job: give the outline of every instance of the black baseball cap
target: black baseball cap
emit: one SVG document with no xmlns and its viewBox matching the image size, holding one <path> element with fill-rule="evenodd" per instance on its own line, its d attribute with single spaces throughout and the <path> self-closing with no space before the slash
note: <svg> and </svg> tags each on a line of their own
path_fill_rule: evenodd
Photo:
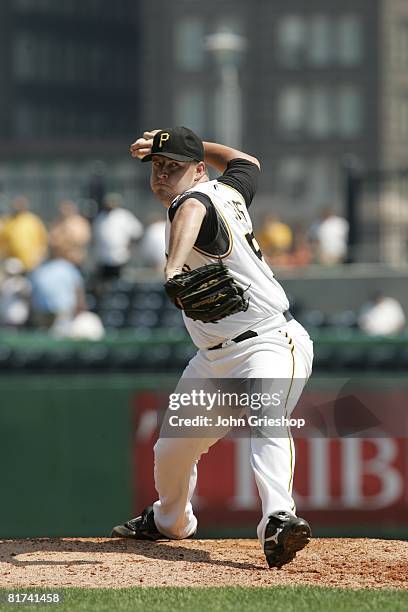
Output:
<svg viewBox="0 0 408 612">
<path fill-rule="evenodd" d="M 142 162 L 146 162 L 151 160 L 153 155 L 161 155 L 177 161 L 204 161 L 204 148 L 202 140 L 191 130 L 185 127 L 174 127 L 176 128 L 164 129 L 155 134 L 152 147 L 151 153 L 142 158 Z"/>
</svg>

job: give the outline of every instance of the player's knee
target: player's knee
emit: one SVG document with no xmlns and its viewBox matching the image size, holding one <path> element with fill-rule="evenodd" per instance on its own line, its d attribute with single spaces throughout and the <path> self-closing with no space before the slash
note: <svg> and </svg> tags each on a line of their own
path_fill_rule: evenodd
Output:
<svg viewBox="0 0 408 612">
<path fill-rule="evenodd" d="M 169 466 L 176 463 L 178 465 L 189 465 L 197 460 L 199 456 L 197 453 L 197 441 L 192 441 L 181 438 L 176 438 L 172 439 L 168 438 L 160 438 L 154 446 L 154 457 L 155 465 L 165 465 Z"/>
<path fill-rule="evenodd" d="M 174 447 L 173 440 L 169 439 L 158 439 L 154 447 L 154 459 L 156 464 L 158 463 L 170 462 L 175 459 L 176 454 L 176 450 Z"/>
</svg>

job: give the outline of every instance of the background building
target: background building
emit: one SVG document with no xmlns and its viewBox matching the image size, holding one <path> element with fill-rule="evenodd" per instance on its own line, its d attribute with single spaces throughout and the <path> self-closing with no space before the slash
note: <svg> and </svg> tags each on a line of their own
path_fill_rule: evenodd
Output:
<svg viewBox="0 0 408 612">
<path fill-rule="evenodd" d="M 408 4 L 402 0 L 345 0 L 340 3 L 335 0 L 258 0 L 254 3 L 238 0 L 201 3 L 182 0 L 145 2 L 143 6 L 145 64 L 142 112 L 144 125 L 158 126 L 184 122 L 191 125 L 206 138 L 217 138 L 217 125 L 228 120 L 228 109 L 220 123 L 216 94 L 221 78 L 214 61 L 214 54 L 206 50 L 206 36 L 226 29 L 246 38 L 246 50 L 236 55 L 242 99 L 242 147 L 263 159 L 263 170 L 257 207 L 283 211 L 287 218 L 312 217 L 326 204 L 340 208 L 342 199 L 342 163 L 351 156 L 364 169 L 393 168 L 406 165 L 408 154 Z"/>
<path fill-rule="evenodd" d="M 61 2 L 46 0 L 3 0 L 0 5 L 0 69 L 2 92 L 0 107 L 0 182 L 4 194 L 29 190 L 31 200 L 46 216 L 50 216 L 54 200 L 64 196 L 85 198 L 89 190 L 88 184 L 106 173 L 106 181 L 129 179 L 135 174 L 127 154 L 129 142 L 140 128 L 139 28 L 138 3 L 131 0 L 108 2 L 101 0 L 65 0 Z"/>
<path fill-rule="evenodd" d="M 230 135 L 232 141 L 263 159 L 263 170 L 256 210 L 260 215 L 272 207 L 289 221 L 309 222 L 327 205 L 343 210 L 343 165 L 351 162 L 362 171 L 405 167 L 408 153 L 408 4 L 402 0 L 345 0 L 340 4 L 335 0 L 258 0 L 253 5 L 243 0 L 211 0 L 203 4 L 195 0 L 122 0 L 112 3 L 101 0 L 67 0 L 60 4 L 49 0 L 3 0 L 0 7 L 0 72 L 3 84 L 0 108 L 0 185 L 4 198 L 28 185 L 34 205 L 50 216 L 55 197 L 86 198 L 103 179 L 111 188 L 125 190 L 127 205 L 139 210 L 142 190 L 144 203 L 149 200 L 142 169 L 127 157 L 128 145 L 141 129 L 187 123 L 208 140 Z M 369 205 L 374 212 L 365 221 L 368 242 L 375 240 L 383 213 L 383 198 L 368 185 Z M 401 247 L 394 254 L 385 246 L 380 253 L 365 248 L 363 257 L 401 259 Z M 394 203 L 395 227 L 407 223 L 404 205 Z M 217 33 L 236 38 L 217 47 L 208 37 Z M 401 192 L 406 187 L 393 184 L 386 191 Z"/>
</svg>

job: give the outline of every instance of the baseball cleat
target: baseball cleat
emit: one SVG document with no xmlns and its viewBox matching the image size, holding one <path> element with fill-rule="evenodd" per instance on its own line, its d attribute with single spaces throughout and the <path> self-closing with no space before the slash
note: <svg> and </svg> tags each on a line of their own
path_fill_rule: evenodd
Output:
<svg viewBox="0 0 408 612">
<path fill-rule="evenodd" d="M 311 529 L 306 520 L 297 517 L 285 511 L 280 511 L 270 515 L 265 531 L 264 551 L 269 568 L 275 567 L 279 569 L 294 559 L 297 552 L 301 550 L 309 543 L 311 536 Z"/>
<path fill-rule="evenodd" d="M 153 510 L 152 506 L 148 506 L 143 510 L 141 515 L 121 525 L 115 526 L 111 532 L 110 537 L 120 537 L 131 538 L 139 540 L 145 540 L 156 541 L 160 539 L 170 539 L 159 532 L 155 524 Z"/>
<path fill-rule="evenodd" d="M 110 537 L 114 538 L 118 537 L 152 541 L 165 540 L 169 540 L 170 538 L 160 533 L 156 526 L 154 519 L 154 515 L 152 506 L 148 506 L 143 510 L 141 515 L 121 525 L 115 526 L 111 532 Z M 196 531 L 187 538 L 188 539 L 194 538 L 196 534 Z"/>
</svg>

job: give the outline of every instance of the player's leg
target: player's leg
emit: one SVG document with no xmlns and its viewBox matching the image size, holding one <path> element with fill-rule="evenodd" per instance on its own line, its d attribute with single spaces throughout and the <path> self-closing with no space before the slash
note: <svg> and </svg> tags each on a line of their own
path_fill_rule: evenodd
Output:
<svg viewBox="0 0 408 612">
<path fill-rule="evenodd" d="M 277 419 L 290 416 L 299 399 L 305 384 L 310 375 L 313 356 L 312 342 L 303 328 L 294 320 L 280 330 L 265 334 L 246 348 L 245 354 L 241 356 L 248 376 L 253 379 L 253 390 L 265 393 L 270 397 L 279 399 L 273 406 L 260 408 L 256 415 L 262 424 L 251 428 L 251 464 L 262 503 L 262 517 L 257 530 L 259 540 L 264 548 L 268 564 L 272 567 L 279 567 L 294 558 L 296 551 L 306 546 L 310 536 L 310 529 L 306 521 L 296 517 L 292 491 L 295 462 L 295 450 L 289 427 L 265 425 L 261 417 Z"/>
<path fill-rule="evenodd" d="M 251 439 L 251 464 L 262 503 L 262 519 L 258 526 L 257 532 L 259 539 L 263 542 L 265 527 L 269 517 L 273 512 L 282 511 L 295 514 L 296 509 L 292 495 L 293 481 L 295 465 L 295 448 L 289 427 L 284 426 L 275 428 L 265 428 L 261 431 L 254 430 Z M 269 361 L 273 371 L 278 373 L 273 379 L 265 379 L 265 383 L 269 385 L 272 393 L 278 393 L 283 390 L 281 403 L 276 413 L 271 415 L 290 417 L 300 397 L 304 387 L 311 373 L 313 354 L 313 346 L 309 337 L 302 327 L 294 320 L 287 325 L 280 331 L 284 344 L 279 339 L 270 352 L 270 357 L 258 354 L 254 360 L 261 361 L 262 367 L 257 370 L 259 374 L 266 374 L 265 365 Z"/>
<path fill-rule="evenodd" d="M 229 432 L 230 426 L 215 427 L 214 425 L 173 428 L 168 426 L 169 409 L 164 419 L 159 439 L 154 448 L 154 471 L 155 485 L 159 498 L 153 505 L 155 523 L 159 531 L 171 538 L 178 539 L 189 537 L 197 529 L 197 520 L 194 514 L 191 501 L 197 483 L 197 464 L 202 454 L 206 453 L 212 445 Z M 175 391 L 178 394 L 183 393 L 191 396 L 192 390 L 210 392 L 214 392 L 216 388 L 211 377 L 211 368 L 199 350 L 186 368 Z M 180 408 L 172 413 L 179 420 L 205 414 L 201 406 L 189 405 Z M 221 408 L 205 413 L 215 421 L 215 414 L 225 414 Z"/>
<path fill-rule="evenodd" d="M 206 452 L 217 440 L 228 432 L 229 428 L 195 427 L 171 427 L 168 419 L 173 416 L 178 419 L 194 417 L 200 410 L 197 406 L 179 406 L 177 410 L 171 411 L 170 406 L 164 417 L 159 438 L 154 448 L 154 477 L 158 499 L 153 505 L 146 508 L 140 516 L 114 528 L 111 536 L 155 540 L 165 537 L 173 539 L 183 539 L 191 536 L 196 532 L 197 520 L 194 515 L 191 503 L 197 480 L 197 463 L 201 455 Z M 190 394 L 194 387 L 207 388 L 212 386 L 211 379 L 202 377 L 210 374 L 210 369 L 198 352 L 188 364 L 173 394 L 173 398 L 181 393 Z"/>
</svg>

